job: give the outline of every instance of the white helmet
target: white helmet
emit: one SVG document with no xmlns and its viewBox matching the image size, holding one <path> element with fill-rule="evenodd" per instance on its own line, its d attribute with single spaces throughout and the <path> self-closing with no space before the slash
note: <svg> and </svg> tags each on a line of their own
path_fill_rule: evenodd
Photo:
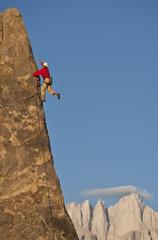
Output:
<svg viewBox="0 0 158 240">
<path fill-rule="evenodd" d="M 43 65 L 43 66 L 48 67 L 48 63 L 44 62 Z"/>
</svg>

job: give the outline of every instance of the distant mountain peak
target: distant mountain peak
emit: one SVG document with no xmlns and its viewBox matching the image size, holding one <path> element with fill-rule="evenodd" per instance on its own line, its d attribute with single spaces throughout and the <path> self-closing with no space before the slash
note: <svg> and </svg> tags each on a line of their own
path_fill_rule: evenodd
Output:
<svg viewBox="0 0 158 240">
<path fill-rule="evenodd" d="M 85 200 L 84 205 L 85 208 L 80 207 L 80 216 L 76 212 L 73 205 L 69 204 L 68 212 L 75 226 L 80 240 L 84 239 L 87 240 L 116 240 L 114 239 L 121 240 L 158 240 L 158 213 L 156 213 L 149 207 L 144 204 L 140 196 L 136 193 L 132 193 L 132 194 L 122 197 L 118 203 L 113 206 L 106 208 L 103 200 L 99 199 L 95 207 L 93 208 L 91 207 L 91 211 L 89 211 L 90 202 Z M 86 224 L 82 224 L 83 227 L 74 220 L 79 218 L 82 216 L 86 216 Z M 75 219 L 73 217 L 74 216 L 73 211 L 75 212 Z M 71 205 L 71 212 L 69 210 Z"/>
</svg>

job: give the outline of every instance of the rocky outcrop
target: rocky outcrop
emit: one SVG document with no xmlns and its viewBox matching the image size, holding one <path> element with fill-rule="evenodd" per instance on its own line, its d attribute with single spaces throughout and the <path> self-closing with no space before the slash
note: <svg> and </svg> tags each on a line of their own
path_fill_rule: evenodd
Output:
<svg viewBox="0 0 158 240">
<path fill-rule="evenodd" d="M 67 209 L 72 220 L 76 228 L 80 240 L 84 239 L 85 240 L 95 239 L 98 240 L 158 240 L 158 213 L 154 212 L 151 208 L 145 205 L 137 194 L 131 194 L 131 195 L 123 197 L 117 204 L 109 208 L 105 208 L 104 201 L 99 200 L 94 209 L 91 207 L 84 208 L 84 213 L 82 206 L 86 204 L 84 202 L 81 206 L 80 204 L 71 203 L 67 205 Z M 92 213 L 86 218 L 90 221 L 85 225 L 83 223 L 83 217 L 86 213 L 87 216 L 90 208 Z M 76 211 L 76 205 L 79 210 L 81 211 Z M 89 228 L 86 226 L 92 226 Z M 75 212 L 75 217 L 73 216 Z"/>
<path fill-rule="evenodd" d="M 23 240 L 27 239 L 32 240 L 78 240 L 76 232 L 65 208 L 60 184 L 53 165 L 53 158 L 51 154 L 49 139 L 45 122 L 45 118 L 42 104 L 40 98 L 40 88 L 39 79 L 28 75 L 38 70 L 32 52 L 31 47 L 24 24 L 22 17 L 17 9 L 8 9 L 0 14 L 0 239 L 7 240 Z"/>
</svg>

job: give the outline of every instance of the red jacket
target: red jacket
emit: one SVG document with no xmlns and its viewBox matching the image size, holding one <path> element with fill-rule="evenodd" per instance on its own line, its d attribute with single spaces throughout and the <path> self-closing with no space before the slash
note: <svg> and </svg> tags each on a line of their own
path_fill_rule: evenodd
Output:
<svg viewBox="0 0 158 240">
<path fill-rule="evenodd" d="M 43 78 L 43 79 L 51 77 L 50 76 L 49 69 L 44 67 L 45 68 L 43 68 L 40 70 L 32 74 L 35 76 L 40 76 L 40 74 Z M 43 66 L 43 63 L 40 64 Z"/>
</svg>

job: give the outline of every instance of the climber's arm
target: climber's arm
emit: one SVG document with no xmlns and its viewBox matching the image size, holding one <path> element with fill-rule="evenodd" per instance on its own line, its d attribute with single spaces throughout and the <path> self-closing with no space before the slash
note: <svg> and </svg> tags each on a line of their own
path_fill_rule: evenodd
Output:
<svg viewBox="0 0 158 240">
<path fill-rule="evenodd" d="M 42 61 L 38 58 L 37 59 L 42 65 Z"/>
<path fill-rule="evenodd" d="M 32 74 L 31 73 L 28 75 L 33 76 L 40 76 L 42 74 L 43 70 L 43 69 L 40 70 Z"/>
</svg>

